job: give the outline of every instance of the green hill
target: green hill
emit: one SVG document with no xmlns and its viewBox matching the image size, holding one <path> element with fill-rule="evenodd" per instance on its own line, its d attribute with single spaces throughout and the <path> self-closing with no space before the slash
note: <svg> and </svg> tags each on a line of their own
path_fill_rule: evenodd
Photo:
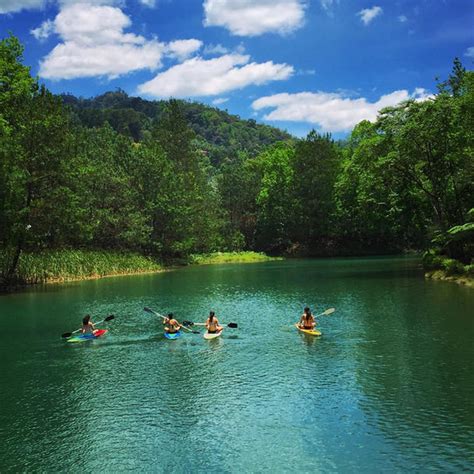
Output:
<svg viewBox="0 0 474 474">
<path fill-rule="evenodd" d="M 196 134 L 200 149 L 206 151 L 213 165 L 219 165 L 225 157 L 231 157 L 243 152 L 252 157 L 258 154 L 270 145 L 280 141 L 284 141 L 292 138 L 290 134 L 277 128 L 261 124 L 252 119 L 244 120 L 237 116 L 221 110 L 197 102 L 179 101 L 189 124 Z M 137 97 L 128 96 L 124 91 L 118 90 L 88 99 L 80 98 L 70 95 L 62 95 L 63 102 L 70 107 L 80 123 L 87 127 L 99 127 L 108 122 L 113 129 L 122 134 L 130 137 L 137 142 L 143 140 L 151 131 L 154 125 L 160 120 L 167 101 L 150 101 Z"/>
</svg>

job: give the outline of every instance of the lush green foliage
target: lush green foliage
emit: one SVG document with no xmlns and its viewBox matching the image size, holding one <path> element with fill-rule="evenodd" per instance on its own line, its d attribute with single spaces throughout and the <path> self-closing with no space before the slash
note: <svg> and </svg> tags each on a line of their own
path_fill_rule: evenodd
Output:
<svg viewBox="0 0 474 474">
<path fill-rule="evenodd" d="M 430 272 L 440 271 L 447 276 L 466 276 L 470 278 L 474 278 L 474 265 L 470 264 L 474 251 L 474 208 L 471 208 L 467 214 L 467 221 L 463 224 L 454 226 L 445 232 L 438 231 L 432 241 L 433 247 L 423 255 L 423 260 L 425 269 Z M 455 245 L 456 252 L 461 252 L 463 258 L 459 260 L 447 257 L 446 256 Z"/>
<path fill-rule="evenodd" d="M 411 100 L 382 111 L 375 123 L 360 122 L 345 143 L 338 143 L 313 131 L 300 141 L 279 130 L 235 117 L 204 105 L 175 100 L 155 102 L 129 97 L 121 90 L 88 100 L 67 96 L 55 97 L 36 81 L 22 62 L 22 47 L 13 36 L 0 42 L 0 247 L 2 254 L 0 277 L 4 283 L 17 279 L 43 279 L 45 274 L 59 275 L 47 266 L 64 259 L 64 272 L 70 275 L 69 256 L 51 257 L 63 249 L 102 250 L 137 253 L 161 261 L 189 261 L 195 255 L 248 250 L 274 254 L 325 255 L 380 253 L 436 247 L 432 253 L 438 259 L 452 259 L 442 264 L 449 273 L 460 271 L 455 262 L 462 262 L 463 268 L 472 264 L 473 216 L 468 212 L 474 205 L 474 72 L 466 72 L 458 60 L 436 96 L 424 101 Z M 84 274 L 96 271 L 88 267 Z"/>
<path fill-rule="evenodd" d="M 252 263 L 269 261 L 277 259 L 280 257 L 270 257 L 263 253 L 247 251 L 248 252 L 217 252 L 209 254 L 191 255 L 190 263 L 197 264 L 206 264 L 229 263 Z"/>
</svg>

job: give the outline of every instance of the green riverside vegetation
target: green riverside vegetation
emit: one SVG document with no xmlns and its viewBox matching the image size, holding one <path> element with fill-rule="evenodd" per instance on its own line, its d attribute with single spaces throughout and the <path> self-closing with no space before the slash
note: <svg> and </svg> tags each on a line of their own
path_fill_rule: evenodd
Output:
<svg viewBox="0 0 474 474">
<path fill-rule="evenodd" d="M 460 241 L 469 256 L 474 254 L 474 207 L 467 214 L 467 222 L 461 225 L 455 226 L 444 233 L 438 232 L 432 241 L 433 247 L 425 253 L 423 259 L 427 277 L 432 279 L 449 280 L 457 281 L 474 287 L 474 264 L 465 264 L 461 261 L 453 258 L 446 257 L 450 246 L 456 246 Z"/>
<path fill-rule="evenodd" d="M 465 69 L 457 58 L 447 80 L 438 84 L 438 93 L 424 101 L 410 100 L 382 110 L 374 123 L 363 121 L 354 128 L 345 142 L 335 142 L 330 136 L 311 131 L 305 138 L 297 139 L 280 130 L 236 117 L 205 105 L 176 100 L 150 101 L 128 96 L 121 90 L 90 99 L 52 95 L 22 63 L 23 47 L 13 35 L 0 41 L 0 287 L 26 282 L 137 271 L 153 271 L 173 262 L 207 262 L 211 255 L 231 253 L 234 262 L 242 252 L 262 252 L 275 256 L 320 256 L 386 254 L 410 250 L 426 251 L 426 267 L 470 276 L 473 252 L 474 162 L 474 72 Z"/>
<path fill-rule="evenodd" d="M 242 252 L 217 252 L 209 254 L 191 255 L 190 259 L 190 263 L 195 264 L 207 264 L 230 263 L 251 263 L 271 261 L 281 259 L 281 257 L 271 257 L 263 253 L 247 251 Z"/>
<path fill-rule="evenodd" d="M 92 278 L 140 273 L 157 272 L 163 270 L 163 267 L 150 259 L 138 254 L 109 251 L 75 250 L 49 250 L 36 253 L 22 252 L 16 273 L 17 281 L 29 284 L 87 279 Z"/>
</svg>

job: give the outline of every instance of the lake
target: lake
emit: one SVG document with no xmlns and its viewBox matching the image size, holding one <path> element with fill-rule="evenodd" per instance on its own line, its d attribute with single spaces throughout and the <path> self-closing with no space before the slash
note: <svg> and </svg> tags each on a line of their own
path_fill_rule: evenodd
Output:
<svg viewBox="0 0 474 474">
<path fill-rule="evenodd" d="M 114 278 L 59 285 L 48 285 L 0 297 L 0 316 L 4 327 L 0 335 L 0 472 L 32 471 L 109 472 L 136 470 L 143 472 L 327 472 L 466 471 L 474 471 L 474 290 L 454 284 L 425 280 L 417 258 L 383 258 L 359 259 L 293 260 L 253 264 L 233 264 L 189 267 L 160 274 Z M 236 322 L 239 329 L 226 329 L 221 338 L 208 342 L 200 335 L 187 333 L 174 342 L 163 338 L 161 319 L 142 311 L 146 305 L 161 313 L 173 312 L 178 320 L 203 321 L 212 309 L 223 323 Z M 79 328 L 82 317 L 89 312 L 96 321 L 112 313 L 117 318 L 106 325 L 110 332 L 100 339 L 79 344 L 66 344 L 60 334 Z M 293 326 L 307 304 L 315 314 L 334 306 L 337 312 L 319 319 L 320 338 L 303 335 Z"/>
</svg>

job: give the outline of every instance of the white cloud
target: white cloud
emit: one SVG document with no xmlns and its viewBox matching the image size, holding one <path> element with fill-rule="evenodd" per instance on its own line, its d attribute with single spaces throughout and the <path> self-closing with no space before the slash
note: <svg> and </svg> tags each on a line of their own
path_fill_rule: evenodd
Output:
<svg viewBox="0 0 474 474">
<path fill-rule="evenodd" d="M 63 39 L 63 43 L 56 46 L 40 63 L 40 76 L 51 79 L 68 79 L 81 77 L 104 76 L 111 78 L 137 70 L 143 69 L 156 70 L 160 65 L 165 46 L 156 40 L 150 41 L 141 36 L 130 33 L 123 33 L 124 29 L 130 26 L 131 21 L 120 9 L 108 6 L 95 6 L 88 4 L 76 4 L 65 7 L 57 16 L 54 21 L 54 30 Z"/>
<path fill-rule="evenodd" d="M 257 36 L 269 32 L 275 32 L 281 34 L 286 34 L 295 30 L 302 26 L 304 19 L 305 3 L 301 0 L 260 0 L 256 1 L 248 0 L 205 0 L 204 5 L 205 18 L 204 21 L 204 26 L 219 26 L 227 28 L 232 34 L 240 36 Z"/>
<path fill-rule="evenodd" d="M 361 18 L 361 20 L 366 26 L 370 23 L 378 16 L 383 12 L 382 8 L 378 6 L 375 6 L 369 9 L 364 9 L 358 12 L 358 14 Z"/>
<path fill-rule="evenodd" d="M 140 0 L 140 3 L 146 6 L 151 8 L 155 7 L 156 3 L 156 1 L 154 0 Z"/>
<path fill-rule="evenodd" d="M 37 40 L 41 41 L 46 39 L 53 33 L 55 29 L 54 22 L 50 20 L 47 20 L 42 23 L 39 27 L 30 31 L 30 32 Z"/>
<path fill-rule="evenodd" d="M 306 122 L 317 125 L 325 132 L 338 132 L 349 131 L 362 120 L 375 121 L 379 110 L 386 107 L 396 105 L 402 101 L 410 99 L 425 100 L 431 97 L 425 89 L 417 88 L 411 96 L 407 90 L 395 91 L 381 97 L 375 102 L 370 102 L 364 98 L 353 99 L 340 93 L 310 92 L 304 92 L 291 94 L 285 93 L 268 96 L 257 99 L 252 104 L 253 110 L 274 109 L 264 117 L 265 120 L 274 121 L 287 121 Z"/>
<path fill-rule="evenodd" d="M 70 79 L 83 77 L 106 76 L 111 79 L 130 72 L 142 69 L 155 70 L 159 64 L 161 55 L 159 43 L 150 42 L 142 46 L 127 44 L 110 44 L 97 47 L 92 46 L 86 48 L 75 43 L 67 43 L 56 46 L 40 65 L 39 76 L 49 79 Z"/>
<path fill-rule="evenodd" d="M 138 44 L 142 44 L 146 41 L 143 37 L 130 33 L 124 34 L 123 30 L 131 25 L 130 18 L 123 13 L 120 9 L 108 6 L 93 6 L 89 4 L 77 4 L 65 8 L 58 14 L 54 22 L 56 31 L 66 42 L 70 41 L 82 46 L 91 46 L 115 43 Z"/>
<path fill-rule="evenodd" d="M 474 46 L 470 47 L 469 47 L 464 54 L 464 56 L 469 57 L 474 59 Z"/>
<path fill-rule="evenodd" d="M 423 88 L 415 88 L 414 92 L 411 96 L 410 98 L 413 99 L 418 102 L 426 100 L 435 98 L 435 95 Z"/>
<path fill-rule="evenodd" d="M 203 53 L 206 55 L 221 55 L 229 53 L 230 51 L 229 49 L 220 44 L 208 44 L 204 49 Z"/>
<path fill-rule="evenodd" d="M 398 18 L 399 22 L 404 23 L 408 21 L 408 19 L 405 15 L 402 15 L 398 16 Z"/>
<path fill-rule="evenodd" d="M 225 47 L 221 44 L 210 44 L 206 46 L 203 51 L 203 55 L 208 56 L 219 56 L 227 54 L 245 54 L 246 50 L 245 46 L 241 43 L 233 48 L 233 49 Z"/>
<path fill-rule="evenodd" d="M 212 101 L 212 104 L 217 105 L 219 105 L 225 103 L 230 99 L 226 98 L 217 98 Z"/>
<path fill-rule="evenodd" d="M 179 40 L 173 41 L 167 44 L 166 51 L 169 56 L 174 57 L 182 61 L 190 57 L 194 53 L 198 51 L 203 45 L 202 41 L 195 39 L 189 39 L 185 40 Z"/>
<path fill-rule="evenodd" d="M 22 10 L 33 9 L 40 9 L 44 7 L 46 3 L 46 0 L 0 0 L 0 14 L 11 13 L 18 12 Z"/>
<path fill-rule="evenodd" d="M 159 74 L 153 79 L 139 86 L 139 92 L 157 97 L 197 97 L 218 95 L 232 90 L 241 89 L 249 85 L 259 85 L 276 80 L 285 80 L 293 74 L 293 67 L 286 64 L 275 64 L 271 61 L 263 63 L 249 63 L 250 57 L 247 55 L 229 54 L 216 58 L 206 60 L 199 57 L 190 59 L 181 64 L 172 67 L 166 71 Z"/>
</svg>

